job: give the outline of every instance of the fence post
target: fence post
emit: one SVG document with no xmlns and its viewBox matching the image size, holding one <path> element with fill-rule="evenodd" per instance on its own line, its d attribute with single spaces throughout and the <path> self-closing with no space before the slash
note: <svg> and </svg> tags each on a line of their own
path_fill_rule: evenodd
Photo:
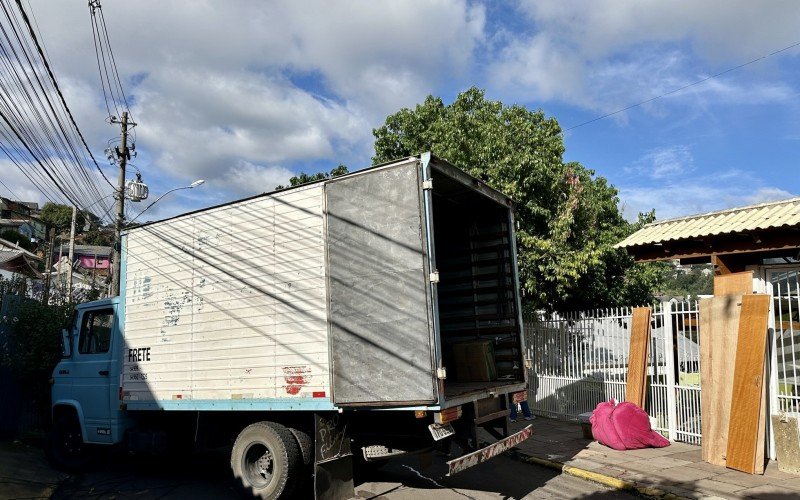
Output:
<svg viewBox="0 0 800 500">
<path fill-rule="evenodd" d="M 674 345 L 673 328 L 672 303 L 667 301 L 661 303 L 661 308 L 664 337 L 664 344 L 666 385 L 668 429 L 668 439 L 671 441 L 677 441 L 677 430 L 678 426 L 677 417 L 676 384 L 674 367 L 675 365 L 675 350 L 677 346 Z"/>
<path fill-rule="evenodd" d="M 778 395 L 779 397 L 779 377 L 777 355 L 777 336 L 775 318 L 775 300 L 774 289 L 771 282 L 767 282 L 767 292 L 770 296 L 770 302 L 768 324 L 768 352 L 769 368 L 767 374 L 767 391 L 768 405 L 766 422 L 768 442 L 767 445 L 767 457 L 772 460 L 777 460 L 774 433 L 770 416 L 774 414 L 779 414 L 782 410 L 779 406 Z M 795 347 L 792 342 L 792 349 Z M 780 288 L 778 293 L 780 296 Z"/>
</svg>

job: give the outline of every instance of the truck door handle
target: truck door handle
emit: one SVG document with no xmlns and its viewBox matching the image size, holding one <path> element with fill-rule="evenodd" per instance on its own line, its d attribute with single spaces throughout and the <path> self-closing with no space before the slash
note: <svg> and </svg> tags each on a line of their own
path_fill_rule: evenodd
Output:
<svg viewBox="0 0 800 500">
<path fill-rule="evenodd" d="M 109 370 L 100 370 L 98 373 L 99 375 L 104 376 L 108 376 L 109 374 Z"/>
</svg>

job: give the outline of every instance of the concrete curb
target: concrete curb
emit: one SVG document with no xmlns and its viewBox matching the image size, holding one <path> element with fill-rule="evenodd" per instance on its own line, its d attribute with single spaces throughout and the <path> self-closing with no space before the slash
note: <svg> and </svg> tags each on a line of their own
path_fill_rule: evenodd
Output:
<svg viewBox="0 0 800 500">
<path fill-rule="evenodd" d="M 615 477 L 583 469 L 559 462 L 549 460 L 529 455 L 519 451 L 512 452 L 512 457 L 520 461 L 531 464 L 545 467 L 586 480 L 595 482 L 609 487 L 613 489 L 635 492 L 647 498 L 652 498 L 668 500 L 689 500 L 687 498 L 656 487 L 640 485 L 635 482 L 625 480 Z"/>
</svg>

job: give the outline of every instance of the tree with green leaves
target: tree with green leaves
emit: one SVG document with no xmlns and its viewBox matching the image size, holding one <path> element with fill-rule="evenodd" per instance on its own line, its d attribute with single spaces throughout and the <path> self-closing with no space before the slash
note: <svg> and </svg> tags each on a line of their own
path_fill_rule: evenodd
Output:
<svg viewBox="0 0 800 500">
<path fill-rule="evenodd" d="M 71 226 L 72 214 L 72 209 L 69 205 L 59 204 L 51 202 L 47 202 L 41 209 L 39 217 L 42 221 L 46 223 L 48 227 L 54 227 L 58 231 L 68 230 Z M 79 210 L 76 217 L 76 228 L 82 228 L 86 221 L 84 213 Z"/>
<path fill-rule="evenodd" d="M 302 172 L 296 176 L 291 177 L 289 180 L 290 184 L 287 186 L 279 185 L 275 187 L 275 190 L 280 190 L 308 183 L 327 179 L 346 174 L 349 172 L 346 166 L 342 164 L 340 164 L 329 172 L 320 172 L 313 174 L 308 174 Z"/>
<path fill-rule="evenodd" d="M 72 207 L 69 205 L 47 202 L 42 208 L 38 217 L 50 227 L 54 227 L 58 231 L 69 230 L 71 225 L 72 211 Z M 92 227 L 99 227 L 101 221 L 94 213 L 82 210 L 78 210 L 76 216 L 76 229 L 80 232 L 87 222 Z"/>
<path fill-rule="evenodd" d="M 663 274 L 653 266 L 634 266 L 632 259 L 613 245 L 654 217 L 653 213 L 641 215 L 637 223 L 626 222 L 619 209 L 618 191 L 601 176 L 577 162 L 564 162 L 565 148 L 561 129 L 556 119 L 518 105 L 507 106 L 498 101 L 487 100 L 483 90 L 473 87 L 458 95 L 453 104 L 445 105 L 441 99 L 431 96 L 413 109 L 403 109 L 389 116 L 381 127 L 373 130 L 375 141 L 375 164 L 429 151 L 463 169 L 514 199 L 520 228 L 517 234 L 520 272 L 526 306 L 560 311 L 646 303 L 652 300 L 653 291 Z"/>
<path fill-rule="evenodd" d="M 709 295 L 713 294 L 713 267 L 710 265 L 698 265 L 687 268 L 679 268 L 670 264 L 666 264 L 663 270 L 663 281 L 659 290 L 660 294 L 675 297 L 688 297 L 695 299 L 700 295 Z"/>
</svg>

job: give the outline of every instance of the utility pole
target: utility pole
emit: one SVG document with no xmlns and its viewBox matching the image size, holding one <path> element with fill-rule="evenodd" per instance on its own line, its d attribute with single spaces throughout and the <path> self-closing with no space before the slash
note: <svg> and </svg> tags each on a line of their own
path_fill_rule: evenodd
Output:
<svg viewBox="0 0 800 500">
<path fill-rule="evenodd" d="M 75 238 L 77 207 L 73 204 L 72 211 L 72 215 L 70 237 L 70 243 L 68 255 L 69 265 L 67 277 L 68 289 L 68 300 L 71 304 L 72 300 L 73 267 Z"/>
<path fill-rule="evenodd" d="M 116 206 L 117 210 L 115 225 L 115 241 L 112 258 L 112 283 L 111 296 L 118 296 L 120 292 L 121 250 L 121 237 L 124 215 L 125 185 L 125 170 L 127 162 L 130 158 L 130 153 L 127 146 L 128 132 L 128 111 L 122 112 L 121 131 L 121 146 L 116 148 L 116 153 L 119 163 L 118 189 Z"/>
<path fill-rule="evenodd" d="M 52 262 L 54 255 L 55 228 L 50 228 L 49 237 L 49 246 L 46 255 L 45 269 L 46 273 L 45 278 L 45 286 L 42 297 L 42 303 L 46 305 L 49 304 L 49 298 L 51 282 L 52 269 L 53 265 Z"/>
<path fill-rule="evenodd" d="M 62 276 L 62 270 L 63 248 L 63 234 L 59 232 L 59 255 L 57 271 L 57 275 L 59 288 L 63 296 L 63 284 L 64 282 Z"/>
</svg>

